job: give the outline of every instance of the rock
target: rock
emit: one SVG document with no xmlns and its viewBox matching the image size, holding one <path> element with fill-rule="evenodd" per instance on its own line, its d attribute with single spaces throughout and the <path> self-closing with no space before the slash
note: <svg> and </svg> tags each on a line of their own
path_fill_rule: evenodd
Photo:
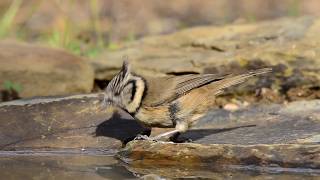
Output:
<svg viewBox="0 0 320 180">
<path fill-rule="evenodd" d="M 183 168 L 191 168 L 210 167 L 218 170 L 234 168 L 234 166 L 253 167 L 261 168 L 267 171 L 272 170 L 272 168 L 301 168 L 312 169 L 320 173 L 320 143 L 319 139 L 320 133 L 320 116 L 319 112 L 320 106 L 320 100 L 314 100 L 312 101 L 299 101 L 290 103 L 286 105 L 273 104 L 267 105 L 255 105 L 243 108 L 236 111 L 228 111 L 221 109 L 212 111 L 205 117 L 200 120 L 196 127 L 182 134 L 179 138 L 184 139 L 191 139 L 193 143 L 181 143 L 181 144 L 166 142 L 134 141 L 130 142 L 125 148 L 118 153 L 119 157 L 131 165 L 129 167 L 145 170 L 157 169 L 157 167 L 163 167 L 167 165 Z M 147 172 L 157 174 L 156 170 Z"/>
<path fill-rule="evenodd" d="M 60 95 L 64 95 L 78 93 L 87 93 L 91 91 L 93 87 L 94 75 L 93 71 L 89 64 L 83 59 L 81 58 L 61 50 L 43 47 L 34 45 L 24 44 L 13 42 L 0 42 L 0 84 L 2 89 L 5 83 L 17 84 L 22 87 L 20 92 L 19 90 L 19 96 L 23 98 L 28 97 L 37 96 Z"/>
<path fill-rule="evenodd" d="M 130 155 L 134 162 L 129 162 L 135 165 L 144 166 L 152 165 L 153 167 L 169 165 L 178 166 L 194 167 L 209 166 L 218 168 L 221 167 L 226 167 L 229 165 L 249 165 L 290 168 L 303 168 L 320 169 L 320 145 L 314 145 L 281 144 L 267 145 L 248 145 L 246 146 L 226 144 L 217 144 L 203 145 L 192 143 L 179 144 L 159 142 L 150 142 L 136 141 L 132 143 L 127 144 L 127 150 L 131 150 L 129 154 L 125 153 L 129 151 L 121 151 L 120 154 L 125 156 Z"/>
<path fill-rule="evenodd" d="M 124 48 L 113 51 L 108 51 L 98 58 L 90 61 L 95 70 L 95 78 L 101 80 L 110 80 L 119 69 L 122 63 L 123 56 L 128 56 L 136 72 L 142 74 L 155 76 L 178 75 L 192 73 L 224 73 L 229 72 L 238 73 L 241 71 L 263 67 L 273 67 L 273 73 L 269 74 L 266 78 L 252 79 L 244 86 L 239 86 L 235 91 L 243 96 L 248 93 L 254 94 L 255 90 L 261 88 L 266 88 L 273 89 L 273 98 L 264 98 L 272 102 L 283 102 L 286 100 L 293 100 L 301 95 L 292 93 L 291 89 L 310 92 L 308 95 L 309 99 L 319 98 L 320 77 L 318 72 L 320 71 L 320 45 L 320 36 L 318 32 L 320 25 L 320 18 L 308 17 L 294 18 L 296 19 L 285 18 L 269 21 L 245 24 L 234 24 L 223 26 L 213 26 L 189 28 L 172 34 L 147 37 L 137 41 L 127 44 Z"/>
<path fill-rule="evenodd" d="M 222 109 L 211 110 L 207 116 L 201 119 L 195 128 L 183 134 L 178 138 L 185 139 L 191 139 L 194 143 L 170 143 L 142 141 L 131 141 L 117 155 L 128 164 L 128 168 L 131 172 L 154 174 L 169 173 L 178 166 L 176 175 L 199 173 L 195 171 L 181 171 L 188 169 L 196 169 L 209 167 L 219 171 L 237 171 L 242 169 L 266 172 L 291 171 L 319 173 L 320 164 L 320 117 L 319 113 L 320 105 L 320 99 L 311 101 L 296 101 L 284 105 L 276 104 L 252 105 L 240 107 L 237 111 L 229 111 Z M 117 152 L 125 143 L 144 130 L 139 124 L 122 111 L 118 110 L 114 114 L 106 108 L 101 108 L 101 94 L 85 94 L 62 97 L 46 97 L 12 101 L 0 104 L 0 148 L 2 152 L 9 151 L 38 152 L 42 150 L 54 152 L 66 152 L 70 149 L 74 152 L 112 153 Z M 173 168 L 161 168 L 165 165 L 169 165 Z M 207 172 L 208 168 L 200 170 Z M 154 135 L 160 132 L 155 130 Z"/>
<path fill-rule="evenodd" d="M 149 142 L 147 143 L 139 141 L 135 143 L 131 148 L 135 148 L 134 157 L 137 158 L 133 161 L 125 161 L 131 164 L 126 167 L 132 172 L 139 174 L 156 174 L 168 178 L 197 177 L 213 179 L 228 179 L 228 177 L 234 177 L 237 179 L 250 179 L 253 173 L 259 179 L 266 179 L 273 176 L 277 179 L 275 174 L 303 179 L 303 177 L 312 177 L 320 175 L 319 164 L 319 156 L 320 150 L 319 146 L 313 145 L 282 145 L 280 144 L 272 146 L 267 145 L 237 146 L 225 144 L 217 145 L 181 144 Z M 158 151 L 154 152 L 156 148 Z"/>
<path fill-rule="evenodd" d="M 68 149 L 72 148 L 85 150 L 89 149 L 99 149 L 105 151 L 114 151 L 120 148 L 127 139 L 135 136 L 143 130 L 140 125 L 126 114 L 119 110 L 119 112 L 112 114 L 112 111 L 106 109 L 101 106 L 101 96 L 98 94 L 87 94 L 85 95 L 79 95 L 60 97 L 37 98 L 22 100 L 18 100 L 0 104 L 0 150 L 28 150 L 47 149 L 51 150 L 58 149 Z"/>
</svg>

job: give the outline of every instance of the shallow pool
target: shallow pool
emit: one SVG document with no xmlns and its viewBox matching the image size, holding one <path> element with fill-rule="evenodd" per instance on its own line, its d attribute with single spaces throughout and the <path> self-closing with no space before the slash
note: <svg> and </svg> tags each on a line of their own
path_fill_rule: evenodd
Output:
<svg viewBox="0 0 320 180">
<path fill-rule="evenodd" d="M 182 178 L 199 179 L 289 179 L 320 179 L 320 175 L 315 171 L 305 171 L 301 172 L 297 171 L 290 171 L 286 172 L 282 171 L 263 172 L 256 169 L 244 168 L 235 168 L 231 171 L 217 171 L 206 167 L 200 168 L 170 167 L 169 166 L 163 167 L 132 167 L 116 158 L 115 157 L 113 152 L 88 151 L 58 150 L 60 151 L 39 151 L 35 152 L 31 151 L 11 151 L 0 152 L 0 179 L 22 180 L 29 179 L 57 179 L 61 180 L 68 179 L 88 179 L 92 180 L 101 179 L 178 179 Z"/>
</svg>

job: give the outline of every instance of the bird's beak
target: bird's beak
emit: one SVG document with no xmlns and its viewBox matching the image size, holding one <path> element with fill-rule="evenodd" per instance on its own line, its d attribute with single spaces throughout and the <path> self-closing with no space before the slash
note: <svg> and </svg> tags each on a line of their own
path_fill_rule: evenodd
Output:
<svg viewBox="0 0 320 180">
<path fill-rule="evenodd" d="M 101 105 L 103 107 L 108 107 L 113 105 L 111 104 L 113 104 L 111 100 L 107 98 L 103 98 Z"/>
<path fill-rule="evenodd" d="M 112 112 L 114 108 L 112 101 L 106 98 L 104 98 L 101 103 L 101 109 L 103 109 L 107 111 L 108 112 Z"/>
</svg>

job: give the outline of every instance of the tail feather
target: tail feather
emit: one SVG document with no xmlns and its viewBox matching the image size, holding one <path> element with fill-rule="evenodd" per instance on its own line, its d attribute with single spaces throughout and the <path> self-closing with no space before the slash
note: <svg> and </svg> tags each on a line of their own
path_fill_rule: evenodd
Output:
<svg viewBox="0 0 320 180">
<path fill-rule="evenodd" d="M 221 93 L 221 89 L 222 90 L 231 86 L 239 84 L 244 82 L 249 78 L 253 76 L 255 76 L 272 72 L 272 69 L 270 68 L 262 68 L 264 69 L 253 70 L 255 71 L 250 71 L 246 73 L 239 75 L 234 76 L 233 74 L 229 75 L 223 79 L 219 81 L 215 82 L 210 85 L 214 91 L 214 92 Z"/>
</svg>

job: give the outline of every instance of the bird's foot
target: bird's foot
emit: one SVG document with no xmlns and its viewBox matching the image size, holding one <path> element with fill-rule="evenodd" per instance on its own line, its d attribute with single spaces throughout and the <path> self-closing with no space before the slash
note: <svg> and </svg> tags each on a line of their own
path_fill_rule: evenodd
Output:
<svg viewBox="0 0 320 180">
<path fill-rule="evenodd" d="M 151 140 L 151 138 L 149 136 L 145 135 L 138 134 L 134 139 L 135 140 Z"/>
<path fill-rule="evenodd" d="M 150 137 L 146 135 L 139 135 L 141 134 L 137 135 L 134 139 L 135 140 L 145 140 L 157 142 L 166 142 L 161 140 L 160 139 L 160 138 L 156 136 L 154 137 Z"/>
<path fill-rule="evenodd" d="M 162 141 L 163 138 L 167 138 L 165 139 L 168 140 L 168 136 L 172 134 L 178 133 L 180 131 L 176 130 L 174 130 L 172 131 L 166 132 L 153 137 L 145 136 L 147 135 L 142 135 L 140 134 L 135 137 L 134 140 L 146 140 L 160 142 L 165 142 L 167 141 Z"/>
</svg>

